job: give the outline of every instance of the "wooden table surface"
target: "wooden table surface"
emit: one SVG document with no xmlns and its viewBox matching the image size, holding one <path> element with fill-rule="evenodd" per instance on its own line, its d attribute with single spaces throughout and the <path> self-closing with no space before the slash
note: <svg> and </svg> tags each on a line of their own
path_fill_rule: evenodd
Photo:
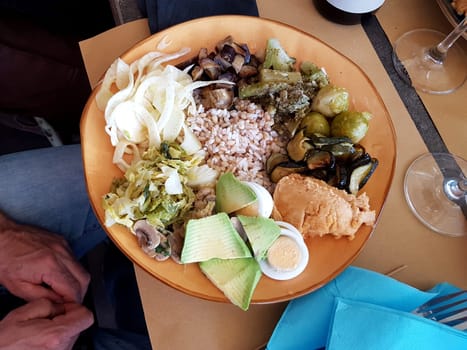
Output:
<svg viewBox="0 0 467 350">
<path fill-rule="evenodd" d="M 360 65 L 374 83 L 388 108 L 396 130 L 398 151 L 395 174 L 388 198 L 373 235 L 353 265 L 384 273 L 405 266 L 393 276 L 399 280 L 421 289 L 429 288 L 438 282 L 447 281 L 467 290 L 467 237 L 451 238 L 438 235 L 421 224 L 411 212 L 405 200 L 403 192 L 403 180 L 406 169 L 416 157 L 428 150 L 385 69 L 361 25 L 346 26 L 333 23 L 321 17 L 310 0 L 291 0 L 285 1 L 257 0 L 260 16 L 284 22 L 318 37 Z M 135 265 L 136 274 L 153 348 L 158 350 L 173 349 L 255 349 L 266 342 L 287 303 L 252 305 L 246 313 L 231 305 L 201 300 L 184 294 L 163 284 Z M 435 0 L 387 0 L 375 14 L 391 43 L 408 30 L 425 27 L 439 30 L 446 33 L 453 28 L 440 10 Z M 449 151 L 467 159 L 467 110 L 464 105 L 467 98 L 467 83 L 450 95 L 433 95 L 418 93 Z M 99 38 L 94 38 L 83 44 L 82 49 L 91 82 L 96 82 L 111 61 L 134 43 L 149 34 L 144 22 L 127 24 Z M 109 36 L 120 37 L 118 45 L 108 43 L 106 61 L 99 61 L 94 52 L 102 50 L 102 41 L 109 43 Z M 461 38 L 459 43 L 467 53 L 467 41 Z M 121 33 L 127 33 L 123 40 Z"/>
</svg>

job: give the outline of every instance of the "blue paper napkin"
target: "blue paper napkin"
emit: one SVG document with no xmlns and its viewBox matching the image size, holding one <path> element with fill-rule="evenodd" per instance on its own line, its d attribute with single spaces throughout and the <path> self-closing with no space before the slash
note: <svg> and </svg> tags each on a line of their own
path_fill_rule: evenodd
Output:
<svg viewBox="0 0 467 350">
<path fill-rule="evenodd" d="M 372 304 L 353 301 L 337 298 L 329 333 L 329 339 L 326 346 L 326 350 L 340 350 L 347 349 L 370 350 L 378 349 L 393 350 L 438 350 L 442 349 L 457 350 L 467 350 L 467 333 L 439 323 L 405 312 Z"/>
<path fill-rule="evenodd" d="M 335 302 L 337 297 L 349 300 L 370 303 L 401 311 L 411 311 L 420 305 L 444 291 L 451 291 L 451 285 L 446 284 L 440 285 L 438 289 L 426 293 L 382 274 L 356 267 L 349 267 L 332 281 L 317 291 L 291 301 L 288 305 L 277 325 L 267 345 L 267 350 L 274 350 L 305 349 L 310 350 L 322 348 L 326 345 L 330 326 L 335 308 Z"/>
</svg>

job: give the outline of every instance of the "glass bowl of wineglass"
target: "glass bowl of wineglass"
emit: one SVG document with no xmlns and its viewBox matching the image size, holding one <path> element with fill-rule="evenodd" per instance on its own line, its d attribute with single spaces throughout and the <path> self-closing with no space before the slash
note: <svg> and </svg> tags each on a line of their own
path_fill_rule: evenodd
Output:
<svg viewBox="0 0 467 350">
<path fill-rule="evenodd" d="M 459 237 L 467 235 L 467 177 L 467 161 L 449 153 L 426 153 L 415 159 L 407 170 L 404 181 L 404 191 L 406 199 L 413 212 L 421 222 L 434 231 L 446 235 Z"/>
<path fill-rule="evenodd" d="M 438 94 L 445 94 L 453 92 L 458 88 L 463 85 L 467 78 L 467 72 L 466 55 L 460 46 L 456 44 L 457 39 L 465 33 L 467 28 L 467 17 L 464 17 L 452 31 L 447 35 L 437 31 L 429 29 L 415 29 L 404 34 L 395 41 L 392 57 L 395 69 L 399 76 L 407 83 L 416 89 L 427 93 Z"/>
</svg>

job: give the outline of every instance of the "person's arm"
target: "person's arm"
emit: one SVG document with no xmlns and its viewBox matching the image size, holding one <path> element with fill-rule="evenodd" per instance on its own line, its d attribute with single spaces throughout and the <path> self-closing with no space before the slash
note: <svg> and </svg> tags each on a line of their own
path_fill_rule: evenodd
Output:
<svg viewBox="0 0 467 350">
<path fill-rule="evenodd" d="M 90 279 L 89 275 L 74 257 L 66 241 L 60 236 L 34 227 L 16 224 L 0 213 L 0 283 L 13 294 L 28 301 L 43 298 L 56 302 L 82 302 L 88 287 Z"/>
<path fill-rule="evenodd" d="M 0 321 L 0 349 L 7 350 L 19 349 L 38 350 L 46 349 L 55 350 L 71 350 L 74 343 L 81 332 L 93 324 L 93 316 L 91 312 L 81 305 L 72 303 L 56 304 L 47 299 L 38 299 L 10 312 L 4 319 Z"/>
</svg>

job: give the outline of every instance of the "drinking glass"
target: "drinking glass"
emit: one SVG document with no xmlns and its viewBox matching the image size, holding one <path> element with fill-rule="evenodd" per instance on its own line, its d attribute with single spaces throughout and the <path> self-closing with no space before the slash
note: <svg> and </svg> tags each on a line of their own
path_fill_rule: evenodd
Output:
<svg viewBox="0 0 467 350">
<path fill-rule="evenodd" d="M 465 175 L 467 172 L 467 161 L 455 155 L 448 153 L 426 153 L 415 159 L 409 167 L 406 173 L 404 183 L 404 190 L 406 199 L 413 212 L 421 222 L 434 231 L 443 234 L 451 236 L 460 236 L 467 235 L 467 179 Z"/>
<path fill-rule="evenodd" d="M 453 92 L 464 83 L 467 77 L 467 66 L 466 55 L 460 46 L 455 43 L 458 38 L 467 30 L 467 16 L 454 28 L 452 32 L 447 35 L 437 31 L 429 29 L 418 29 L 410 31 L 402 35 L 395 43 L 392 57 L 395 69 L 401 78 L 407 83 L 416 89 L 427 93 L 438 94 L 445 94 Z"/>
</svg>

